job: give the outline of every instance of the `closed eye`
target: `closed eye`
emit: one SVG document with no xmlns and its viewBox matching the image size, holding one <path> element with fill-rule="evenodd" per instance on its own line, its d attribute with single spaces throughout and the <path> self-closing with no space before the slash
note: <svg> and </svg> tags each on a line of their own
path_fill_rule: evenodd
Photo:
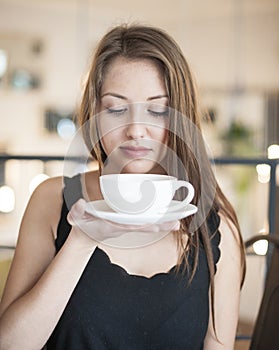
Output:
<svg viewBox="0 0 279 350">
<path fill-rule="evenodd" d="M 148 111 L 152 116 L 157 117 L 165 117 L 169 116 L 169 110 L 168 108 L 162 111 L 156 111 L 149 109 Z"/>
<path fill-rule="evenodd" d="M 118 116 L 123 115 L 127 110 L 127 108 L 107 108 L 107 112 L 110 114 Z"/>
</svg>

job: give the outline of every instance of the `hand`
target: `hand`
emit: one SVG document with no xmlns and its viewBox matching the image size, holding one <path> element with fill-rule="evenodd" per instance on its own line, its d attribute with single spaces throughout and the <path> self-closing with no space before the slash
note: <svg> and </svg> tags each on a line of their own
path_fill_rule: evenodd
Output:
<svg viewBox="0 0 279 350">
<path fill-rule="evenodd" d="M 155 223 L 146 225 L 129 225 L 119 224 L 106 220 L 98 218 L 86 212 L 85 209 L 86 203 L 84 199 L 79 199 L 72 207 L 68 215 L 68 220 L 71 225 L 88 236 L 93 240 L 102 243 L 126 248 L 136 247 L 152 243 L 158 240 L 172 231 L 179 230 L 180 226 L 180 221 L 175 221 L 167 222 L 159 224 Z"/>
</svg>

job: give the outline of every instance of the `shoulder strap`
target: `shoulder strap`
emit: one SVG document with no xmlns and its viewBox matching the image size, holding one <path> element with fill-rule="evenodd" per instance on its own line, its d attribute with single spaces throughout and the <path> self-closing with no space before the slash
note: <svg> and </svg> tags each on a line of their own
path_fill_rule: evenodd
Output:
<svg viewBox="0 0 279 350">
<path fill-rule="evenodd" d="M 71 225 L 67 222 L 67 216 L 72 206 L 78 199 L 83 197 L 82 194 L 82 189 L 80 179 L 80 174 L 78 174 L 73 177 L 69 178 L 70 177 L 64 177 L 63 201 L 62 205 L 60 218 L 57 229 L 57 236 L 55 242 L 56 249 L 58 252 L 66 240 L 69 234 L 71 229 Z"/>
<path fill-rule="evenodd" d="M 215 265 L 215 273 L 216 271 L 216 265 L 220 258 L 220 252 L 219 243 L 220 245 L 221 235 L 219 230 L 220 222 L 220 217 L 218 213 L 218 210 L 212 209 L 207 219 L 207 224 L 209 232 L 209 236 L 210 238 L 213 256 L 214 261 Z"/>
<path fill-rule="evenodd" d="M 83 197 L 82 192 L 81 180 L 80 178 L 81 174 L 78 174 L 74 176 L 70 178 L 71 177 L 64 177 L 64 182 L 63 199 L 65 202 L 69 210 L 70 210 L 73 204 L 79 199 Z"/>
</svg>

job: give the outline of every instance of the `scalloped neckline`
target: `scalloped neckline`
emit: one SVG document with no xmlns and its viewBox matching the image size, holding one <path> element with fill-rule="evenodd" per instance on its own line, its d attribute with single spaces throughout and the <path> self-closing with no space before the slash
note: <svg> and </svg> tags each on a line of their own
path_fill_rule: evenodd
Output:
<svg viewBox="0 0 279 350">
<path fill-rule="evenodd" d="M 146 280 L 152 280 L 161 277 L 166 277 L 170 276 L 177 266 L 177 264 L 176 264 L 169 269 L 169 270 L 165 272 L 160 272 L 152 274 L 154 275 L 149 276 L 134 274 L 129 273 L 124 267 L 118 264 L 112 262 L 110 258 L 106 252 L 102 249 L 98 247 L 97 247 L 95 251 L 102 254 L 103 258 L 105 258 L 111 267 L 118 270 L 123 274 L 128 277 L 141 279 Z"/>
</svg>

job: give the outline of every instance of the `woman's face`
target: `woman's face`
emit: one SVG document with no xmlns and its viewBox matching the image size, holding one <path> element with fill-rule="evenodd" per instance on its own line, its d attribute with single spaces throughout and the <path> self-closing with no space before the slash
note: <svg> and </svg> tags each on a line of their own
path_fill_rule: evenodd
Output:
<svg viewBox="0 0 279 350">
<path fill-rule="evenodd" d="M 165 155 L 166 145 L 168 137 L 168 126 L 169 122 L 168 103 L 168 99 L 162 75 L 154 62 L 150 60 L 129 60 L 118 56 L 110 65 L 105 75 L 101 91 L 101 99 L 99 109 L 98 122 L 98 127 L 101 144 L 107 156 L 107 165 L 111 171 L 117 172 L 136 173 L 162 172 L 160 164 Z"/>
</svg>

